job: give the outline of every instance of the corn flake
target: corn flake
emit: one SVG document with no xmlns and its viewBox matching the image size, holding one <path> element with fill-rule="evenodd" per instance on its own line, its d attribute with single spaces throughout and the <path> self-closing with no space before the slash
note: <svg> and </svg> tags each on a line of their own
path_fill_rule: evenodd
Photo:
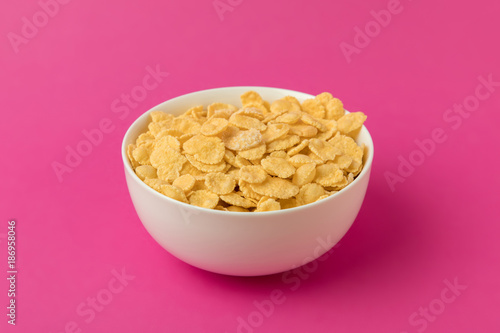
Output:
<svg viewBox="0 0 500 333">
<path fill-rule="evenodd" d="M 166 184 L 162 184 L 164 185 L 161 185 L 161 191 L 164 195 L 173 199 L 179 201 L 186 203 L 188 202 L 185 193 L 179 188 L 173 185 Z"/>
<path fill-rule="evenodd" d="M 257 103 L 262 104 L 263 101 L 262 98 L 257 92 L 253 91 L 248 91 L 239 96 L 242 103 L 243 107 L 244 106 L 251 103 Z"/>
<path fill-rule="evenodd" d="M 367 118 L 365 114 L 361 112 L 352 112 L 354 113 L 349 113 L 342 116 L 337 122 L 339 131 L 344 134 L 349 134 L 360 129 Z"/>
<path fill-rule="evenodd" d="M 264 182 L 267 176 L 267 174 L 265 170 L 260 166 L 256 165 L 251 165 L 253 166 L 245 166 L 240 169 L 239 170 L 239 179 L 240 179 L 248 183 L 260 183 Z"/>
<path fill-rule="evenodd" d="M 255 212 L 275 211 L 281 209 L 281 206 L 279 202 L 271 198 L 263 197 L 258 203 Z"/>
<path fill-rule="evenodd" d="M 245 159 L 250 160 L 252 160 L 261 159 L 266 152 L 266 145 L 263 143 L 255 147 L 245 150 L 240 151 L 239 150 L 238 155 Z"/>
<path fill-rule="evenodd" d="M 256 203 L 255 200 L 248 199 L 236 193 L 229 193 L 231 194 L 222 195 L 221 194 L 220 199 L 229 204 L 235 206 L 246 208 L 256 207 Z"/>
<path fill-rule="evenodd" d="M 156 168 L 155 168 L 150 165 L 139 165 L 135 170 L 136 173 L 138 177 L 142 180 L 143 180 L 146 178 L 157 178 L 157 172 Z"/>
<path fill-rule="evenodd" d="M 219 196 L 216 194 L 208 190 L 196 190 L 191 193 L 189 197 L 189 203 L 196 206 L 210 209 L 214 209 L 217 205 L 219 202 Z"/>
<path fill-rule="evenodd" d="M 325 189 L 321 186 L 315 183 L 308 183 L 301 187 L 300 191 L 297 195 L 297 203 L 300 205 L 304 205 L 317 201 L 320 197 L 325 195 Z"/>
<path fill-rule="evenodd" d="M 309 164 L 304 164 L 297 168 L 296 172 L 293 176 L 292 182 L 296 185 L 300 187 L 313 181 L 316 175 L 316 164 L 314 163 L 307 163 Z"/>
<path fill-rule="evenodd" d="M 279 199 L 287 199 L 292 197 L 296 195 L 299 191 L 299 187 L 291 182 L 287 180 L 268 176 L 264 182 L 257 184 L 250 184 L 251 189 L 260 195 L 267 196 Z"/>
<path fill-rule="evenodd" d="M 306 99 L 302 104 L 302 110 L 316 118 L 324 118 L 325 116 L 325 109 L 323 105 L 316 99 Z"/>
<path fill-rule="evenodd" d="M 206 175 L 205 180 L 205 184 L 210 191 L 219 195 L 224 194 L 229 194 L 234 190 L 236 183 L 235 179 L 232 176 L 219 172 L 215 173 L 210 173 Z"/>
<path fill-rule="evenodd" d="M 287 178 L 292 176 L 296 170 L 294 166 L 288 163 L 286 159 L 278 157 L 268 157 L 261 160 L 261 164 L 265 171 L 267 171 L 270 175 L 277 176 L 281 178 Z"/>
<path fill-rule="evenodd" d="M 201 134 L 205 135 L 206 136 L 214 136 L 219 134 L 223 132 L 229 125 L 229 124 L 228 120 L 224 118 L 215 117 L 209 119 L 202 125 L 200 130 Z"/>
<path fill-rule="evenodd" d="M 240 130 L 236 127 L 230 125 L 222 134 L 221 138 L 226 148 L 236 151 L 246 150 L 254 147 L 258 145 L 262 142 L 262 135 L 259 130 L 255 129 L 244 130 Z"/>
<path fill-rule="evenodd" d="M 220 163 L 223 159 L 225 152 L 224 144 L 220 138 L 216 137 L 209 137 L 202 135 L 195 135 L 195 136 L 186 141 L 183 145 L 184 151 L 188 154 L 193 155 L 196 160 L 205 164 L 215 164 Z"/>
<path fill-rule="evenodd" d="M 237 127 L 241 129 L 256 129 L 260 131 L 261 131 L 265 130 L 267 126 L 258 119 L 246 115 L 235 113 L 229 118 L 229 123 L 232 125 Z"/>
<path fill-rule="evenodd" d="M 181 189 L 186 193 L 187 193 L 192 190 L 194 186 L 196 181 L 195 177 L 190 174 L 186 174 L 179 177 L 173 181 L 172 185 L 173 185 Z"/>
</svg>

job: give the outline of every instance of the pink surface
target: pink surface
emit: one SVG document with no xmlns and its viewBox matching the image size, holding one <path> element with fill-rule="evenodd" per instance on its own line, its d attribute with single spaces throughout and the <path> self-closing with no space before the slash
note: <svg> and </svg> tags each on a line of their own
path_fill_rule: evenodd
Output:
<svg viewBox="0 0 500 333">
<path fill-rule="evenodd" d="M 7 220 L 16 220 L 17 245 L 16 327 L 7 323 L 8 283 L 0 283 L 1 332 L 412 332 L 500 332 L 499 258 L 499 175 L 491 170 L 498 159 L 498 140 L 494 140 L 500 119 L 500 79 L 498 35 L 500 6 L 497 1 L 439 2 L 402 0 L 359 2 L 233 0 L 207 1 L 73 1 L 55 6 L 53 0 L 3 1 L 0 6 L 1 100 L 3 118 L 0 124 L 2 138 L 0 252 L 0 271 L 7 277 Z M 368 116 L 367 126 L 375 140 L 376 152 L 372 176 L 365 203 L 351 230 L 328 257 L 303 270 L 257 278 L 239 278 L 210 274 L 182 263 L 156 244 L 141 225 L 127 192 L 119 152 L 121 140 L 128 125 L 143 112 L 166 99 L 197 90 L 230 85 L 276 86 L 315 94 L 326 90 L 343 100 L 347 110 L 363 110 Z M 81 160 L 72 160 L 59 178 L 53 170 L 54 162 L 66 164 L 67 149 L 88 149 Z M 94 145 L 85 145 L 85 133 L 93 135 Z M 367 27 L 370 38 L 356 32 Z M 120 99 L 135 96 L 128 106 Z M 159 70 L 155 80 L 147 74 Z M 374 14 L 384 24 L 374 23 Z"/>
</svg>

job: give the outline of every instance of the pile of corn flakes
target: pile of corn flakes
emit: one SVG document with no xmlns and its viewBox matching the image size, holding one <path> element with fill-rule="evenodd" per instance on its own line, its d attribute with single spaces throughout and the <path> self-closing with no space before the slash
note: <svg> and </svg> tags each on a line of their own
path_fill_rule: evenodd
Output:
<svg viewBox="0 0 500 333">
<path fill-rule="evenodd" d="M 178 117 L 161 111 L 153 111 L 147 132 L 141 134 L 134 144 L 129 145 L 127 151 L 132 167 L 139 178 L 153 189 L 175 200 L 205 208 L 237 212 L 259 212 L 293 208 L 321 200 L 344 188 L 353 181 L 363 168 L 364 147 L 357 144 L 354 140 L 367 117 L 361 112 L 345 113 L 342 102 L 328 93 L 322 93 L 301 103 L 295 97 L 287 96 L 270 103 L 263 100 L 259 94 L 253 91 L 248 91 L 240 96 L 243 107 L 218 102 L 205 106 L 194 106 Z"/>
</svg>

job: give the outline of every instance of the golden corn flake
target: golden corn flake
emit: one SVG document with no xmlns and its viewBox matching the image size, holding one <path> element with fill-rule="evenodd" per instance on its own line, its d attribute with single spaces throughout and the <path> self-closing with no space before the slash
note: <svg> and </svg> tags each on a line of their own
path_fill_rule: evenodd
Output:
<svg viewBox="0 0 500 333">
<path fill-rule="evenodd" d="M 298 144 L 298 145 L 288 149 L 287 152 L 287 153 L 289 156 L 293 156 L 300 153 L 303 150 L 309 145 L 309 140 L 307 139 L 305 139 Z"/>
<path fill-rule="evenodd" d="M 164 185 L 168 185 L 168 182 L 166 182 L 157 178 L 146 178 L 145 180 L 144 178 L 144 183 L 156 191 L 161 193 L 161 186 Z"/>
<path fill-rule="evenodd" d="M 239 168 L 243 168 L 241 167 L 252 165 L 252 163 L 246 159 L 242 157 L 239 155 L 237 155 L 234 160 L 235 166 Z"/>
<path fill-rule="evenodd" d="M 163 129 L 154 135 L 156 139 L 159 139 L 164 136 L 169 135 L 173 136 L 177 138 L 183 136 L 184 134 L 183 132 L 177 129 L 173 129 L 169 128 L 170 129 Z"/>
<path fill-rule="evenodd" d="M 296 123 L 296 122 L 300 120 L 301 116 L 301 114 L 297 112 L 287 112 L 289 113 L 285 113 L 276 117 L 274 121 L 276 123 L 283 123 L 291 125 Z"/>
<path fill-rule="evenodd" d="M 273 102 L 270 107 L 271 112 L 279 114 L 282 114 L 286 112 L 295 111 L 294 108 L 293 104 L 289 101 L 284 99 L 280 99 Z"/>
<path fill-rule="evenodd" d="M 334 163 L 339 166 L 339 168 L 343 170 L 347 170 L 349 168 L 353 161 L 352 157 L 351 157 L 348 155 L 338 155 L 340 156 L 336 156 L 334 160 Z"/>
<path fill-rule="evenodd" d="M 303 113 L 301 117 L 301 120 L 306 124 L 316 127 L 319 131 L 324 132 L 328 130 L 328 129 L 320 120 L 313 117 L 308 114 Z"/>
<path fill-rule="evenodd" d="M 297 195 L 297 204 L 301 205 L 305 205 L 317 201 L 321 196 L 325 195 L 325 191 L 323 187 L 315 183 L 308 183 L 301 187 L 299 192 Z"/>
<path fill-rule="evenodd" d="M 143 165 L 150 164 L 150 155 L 152 154 L 152 150 L 147 147 L 143 145 L 144 146 L 139 146 L 135 148 L 132 152 L 132 155 L 135 160 L 136 161 L 140 164 Z"/>
<path fill-rule="evenodd" d="M 162 111 L 157 110 L 151 112 L 150 115 L 152 122 L 159 122 L 166 121 L 167 123 L 170 122 L 170 123 L 173 121 L 174 117 L 173 115 Z"/>
<path fill-rule="evenodd" d="M 172 182 L 180 176 L 180 172 L 183 166 L 183 164 L 179 163 L 172 163 L 168 164 L 162 164 L 158 166 L 157 171 L 157 175 L 159 179 L 166 181 L 170 183 Z"/>
<path fill-rule="evenodd" d="M 243 130 L 239 130 L 238 128 L 233 126 L 229 126 L 222 134 L 221 138 L 224 143 L 225 147 L 231 150 L 237 151 L 246 150 L 254 147 L 258 145 L 262 142 L 262 135 L 260 131 L 256 129 Z"/>
<path fill-rule="evenodd" d="M 234 190 L 236 183 L 235 179 L 231 176 L 220 172 L 216 173 L 210 173 L 206 175 L 205 180 L 205 184 L 210 191 L 219 195 L 231 193 Z"/>
<path fill-rule="evenodd" d="M 232 176 L 237 182 L 240 178 L 240 168 L 236 168 L 232 166 L 230 166 L 230 170 L 229 168 L 227 172 L 226 170 L 226 174 Z M 229 165 L 228 163 L 227 165 Z"/>
<path fill-rule="evenodd" d="M 306 99 L 302 104 L 302 110 L 316 118 L 320 118 L 320 119 L 325 117 L 325 109 L 323 105 L 316 99 Z"/>
<path fill-rule="evenodd" d="M 294 134 L 300 136 L 300 137 L 311 138 L 316 136 L 318 132 L 318 130 L 316 127 L 308 125 L 292 125 L 294 126 L 290 126 L 289 134 Z"/>
<path fill-rule="evenodd" d="M 319 184 L 323 186 L 335 186 L 340 183 L 342 183 L 345 177 L 343 171 L 339 169 L 339 167 L 335 164 L 324 164 L 316 167 L 316 173 L 314 181 Z"/>
<path fill-rule="evenodd" d="M 229 194 L 220 196 L 220 199 L 229 204 L 235 206 L 246 208 L 256 207 L 256 203 L 255 200 L 248 199 L 236 193 L 231 193 Z"/>
<path fill-rule="evenodd" d="M 237 107 L 233 105 L 224 103 L 220 103 L 216 102 L 217 103 L 213 103 L 207 107 L 207 117 L 211 117 L 215 112 L 217 110 L 226 110 L 231 113 L 237 110 Z"/>
<path fill-rule="evenodd" d="M 197 169 L 201 171 L 206 173 L 215 172 L 220 172 L 224 170 L 226 166 L 226 162 L 222 161 L 216 164 L 208 164 L 198 161 L 193 155 L 187 154 L 185 155 L 188 161 Z"/>
<path fill-rule="evenodd" d="M 326 126 L 327 130 L 318 134 L 316 137 L 317 139 L 326 140 L 330 139 L 331 138 L 336 134 L 338 130 L 337 123 L 335 120 L 331 119 L 322 119 L 321 122 L 322 123 Z"/>
<path fill-rule="evenodd" d="M 209 137 L 202 135 L 196 135 L 188 140 L 183 144 L 183 148 L 186 153 L 194 156 L 196 160 L 206 164 L 215 164 L 220 163 L 223 159 L 225 151 L 224 144 L 220 138 L 216 137 Z"/>
<path fill-rule="evenodd" d="M 292 197 L 293 198 L 285 199 L 279 199 L 278 201 L 282 210 L 292 208 L 294 208 L 298 206 L 296 198 Z"/>
<path fill-rule="evenodd" d="M 240 169 L 239 170 L 239 179 L 240 179 L 248 183 L 261 183 L 266 180 L 267 175 L 266 171 L 260 166 L 254 165 L 250 165 L 252 166 L 245 166 Z"/>
<path fill-rule="evenodd" d="M 295 97 L 291 96 L 286 96 L 282 98 L 282 99 L 291 103 L 291 110 L 288 111 L 293 112 L 301 111 L 301 109 L 300 102 Z"/>
<path fill-rule="evenodd" d="M 338 133 L 335 137 L 329 140 L 328 142 L 336 147 L 340 150 L 342 154 L 347 155 L 351 157 L 352 161 L 350 166 L 346 168 L 346 172 L 356 172 L 361 168 L 362 164 L 363 152 L 363 148 L 357 145 L 357 143 L 351 137 Z"/>
<path fill-rule="evenodd" d="M 249 212 L 249 210 L 245 208 L 237 206 L 229 206 L 225 208 L 226 211 L 237 212 Z"/>
<path fill-rule="evenodd" d="M 339 120 L 345 113 L 342 102 L 338 99 L 337 98 L 333 98 L 327 103 L 325 107 L 326 109 L 326 119 L 328 119 Z"/>
<path fill-rule="evenodd" d="M 326 141 L 318 139 L 311 139 L 309 142 L 309 149 L 320 158 L 321 158 L 321 160 L 325 162 L 329 160 L 334 160 L 336 155 L 340 155 L 341 153 L 340 149 L 337 148 L 331 144 Z"/>
<path fill-rule="evenodd" d="M 148 132 L 140 134 L 136 141 L 136 145 L 139 146 L 143 144 L 149 143 L 153 143 L 155 139 L 155 138 L 151 133 Z"/>
<path fill-rule="evenodd" d="M 179 152 L 173 149 L 169 146 L 163 146 L 159 147 L 155 147 L 152 152 L 150 156 L 150 163 L 153 167 L 157 168 L 161 165 L 168 164 L 181 164 L 181 166 L 186 162 L 186 158 Z"/>
<path fill-rule="evenodd" d="M 319 95 L 315 96 L 315 99 L 325 107 L 328 103 L 329 101 L 333 99 L 333 97 L 330 93 L 326 92 L 322 92 L 324 93 L 318 94 Z"/>
<path fill-rule="evenodd" d="M 189 203 L 196 206 L 210 209 L 214 209 L 217 205 L 219 201 L 219 196 L 216 194 L 208 190 L 198 190 L 192 192 L 189 197 Z"/>
<path fill-rule="evenodd" d="M 281 158 L 288 160 L 289 158 L 288 154 L 284 151 L 282 150 L 278 150 L 280 151 L 274 151 L 269 154 L 270 157 L 274 157 Z"/>
<path fill-rule="evenodd" d="M 300 137 L 297 135 L 288 135 L 280 139 L 270 142 L 267 146 L 267 150 L 266 150 L 268 153 L 279 150 L 285 150 L 295 145 L 300 142 Z"/>
<path fill-rule="evenodd" d="M 234 111 L 226 109 L 221 109 L 223 110 L 215 110 L 213 113 L 208 119 L 218 118 L 222 118 L 228 120 Z"/>
<path fill-rule="evenodd" d="M 169 147 L 179 152 L 180 152 L 180 146 L 181 146 L 180 142 L 176 137 L 169 135 L 165 135 L 158 139 L 154 144 L 154 148 L 159 149 L 164 149 L 165 147 Z"/>
<path fill-rule="evenodd" d="M 264 113 L 262 110 L 262 109 L 254 107 L 245 107 L 241 109 L 234 113 L 236 115 L 242 115 L 258 119 L 259 120 L 263 120 L 264 118 Z"/>
<path fill-rule="evenodd" d="M 197 180 L 202 180 L 204 181 L 206 174 L 205 172 L 201 171 L 197 168 L 192 165 L 191 162 L 186 162 L 183 166 L 180 172 L 181 177 L 185 175 L 190 175 L 196 179 Z"/>
<path fill-rule="evenodd" d="M 293 176 L 292 182 L 296 185 L 300 187 L 313 181 L 316 175 L 316 164 L 314 163 L 307 163 L 309 164 L 304 164 L 297 168 L 296 172 Z"/>
<path fill-rule="evenodd" d="M 253 91 L 248 91 L 239 96 L 243 106 L 246 106 L 247 104 L 254 103 L 254 102 L 257 103 L 262 104 L 263 101 L 262 98 L 257 92 Z"/>
<path fill-rule="evenodd" d="M 136 173 L 141 180 L 143 180 L 146 178 L 157 178 L 157 172 L 156 168 L 155 168 L 150 165 L 139 165 L 135 170 Z"/>
<path fill-rule="evenodd" d="M 175 118 L 172 122 L 172 123 L 171 129 L 177 130 L 183 133 L 184 134 L 196 134 L 200 132 L 201 126 L 198 122 L 192 119 L 188 118 Z"/>
<path fill-rule="evenodd" d="M 176 200 L 205 208 L 231 212 L 261 212 L 287 209 L 309 204 L 326 198 L 351 184 L 363 168 L 364 145 L 360 146 L 354 140 L 367 117 L 361 112 L 346 113 L 340 100 L 325 92 L 312 98 L 300 101 L 291 95 L 268 103 L 256 91 L 248 91 L 240 96 L 242 107 L 216 101 L 208 106 L 196 105 L 177 117 L 158 109 L 149 113 L 151 121 L 148 126 L 126 150 L 131 165 L 138 178 L 157 192 Z"/>
<path fill-rule="evenodd" d="M 205 183 L 204 179 L 197 179 L 193 187 L 190 192 L 190 193 L 201 190 L 208 190 L 208 188 Z"/>
<path fill-rule="evenodd" d="M 185 115 L 193 117 L 194 119 L 198 119 L 202 117 L 204 112 L 203 109 L 203 105 L 199 105 L 191 108 L 186 111 Z"/>
<path fill-rule="evenodd" d="M 279 202 L 271 198 L 263 197 L 258 203 L 255 212 L 275 211 L 281 209 L 281 206 Z"/>
<path fill-rule="evenodd" d="M 172 185 L 173 185 L 181 189 L 186 193 L 187 193 L 192 190 L 194 186 L 196 181 L 195 177 L 190 174 L 184 174 L 173 181 Z"/>
<path fill-rule="evenodd" d="M 299 187 L 291 182 L 287 180 L 268 176 L 264 182 L 257 184 L 250 184 L 250 187 L 257 193 L 261 195 L 279 199 L 287 199 L 292 197 L 296 195 L 299 191 Z"/>
<path fill-rule="evenodd" d="M 298 154 L 293 156 L 288 160 L 290 164 L 291 164 L 295 167 L 298 168 L 303 165 L 312 163 L 314 164 L 315 163 L 313 159 L 310 157 L 306 155 L 302 154 Z"/>
<path fill-rule="evenodd" d="M 262 195 L 255 192 L 251 187 L 251 183 L 247 183 L 247 182 L 241 179 L 240 179 L 238 183 L 238 187 L 240 190 L 242 195 L 246 198 L 252 199 L 257 201 L 261 199 Z M 267 174 L 266 177 L 267 179 Z"/>
<path fill-rule="evenodd" d="M 276 113 L 267 113 L 262 121 L 265 124 L 271 123 L 274 120 L 280 115 Z"/>
<path fill-rule="evenodd" d="M 269 157 L 262 159 L 261 164 L 265 171 L 267 171 L 270 175 L 277 176 L 281 178 L 287 178 L 292 176 L 295 172 L 295 167 L 289 163 L 283 158 L 275 157 Z"/>
<path fill-rule="evenodd" d="M 155 137 L 155 138 L 163 131 L 169 129 L 171 123 L 163 122 L 159 121 L 161 122 L 153 122 L 149 123 L 148 127 L 149 133 Z"/>
<path fill-rule="evenodd" d="M 264 130 L 268 127 L 258 119 L 246 115 L 235 113 L 229 118 L 229 123 L 234 126 L 235 126 L 241 129 L 258 129 L 256 130 L 262 131 Z"/>
<path fill-rule="evenodd" d="M 240 151 L 239 150 L 238 155 L 245 159 L 250 160 L 254 160 L 262 158 L 263 156 L 266 152 L 266 145 L 263 143 L 259 145 L 259 146 L 245 150 Z"/>
<path fill-rule="evenodd" d="M 229 124 L 228 120 L 224 118 L 215 117 L 209 119 L 202 125 L 200 130 L 201 134 L 205 135 L 206 136 L 212 136 L 217 135 L 223 132 L 229 125 Z"/>
<path fill-rule="evenodd" d="M 129 144 L 127 147 L 127 155 L 131 164 L 131 165 L 133 169 L 137 168 L 140 164 L 137 162 L 133 156 L 133 151 L 135 150 L 136 146 L 135 144 Z"/>
<path fill-rule="evenodd" d="M 338 125 L 338 129 L 341 133 L 346 134 L 348 134 L 355 131 L 360 129 L 362 126 L 367 117 L 364 113 L 360 112 L 354 112 L 352 113 L 348 113 L 343 116 L 337 121 Z"/>
<path fill-rule="evenodd" d="M 263 142 L 267 143 L 272 142 L 283 137 L 288 134 L 290 127 L 289 125 L 285 124 L 271 124 L 267 126 L 267 128 L 263 133 L 262 138 Z"/>
<path fill-rule="evenodd" d="M 162 184 L 164 185 L 161 185 L 161 191 L 164 195 L 173 199 L 179 201 L 186 203 L 188 202 L 185 193 L 179 188 L 173 185 L 166 184 Z"/>
<path fill-rule="evenodd" d="M 264 116 L 268 114 L 269 112 L 268 108 L 263 104 L 261 104 L 256 102 L 252 102 L 243 106 L 245 107 L 239 111 L 242 111 L 248 109 L 252 109 L 257 110 Z"/>
</svg>

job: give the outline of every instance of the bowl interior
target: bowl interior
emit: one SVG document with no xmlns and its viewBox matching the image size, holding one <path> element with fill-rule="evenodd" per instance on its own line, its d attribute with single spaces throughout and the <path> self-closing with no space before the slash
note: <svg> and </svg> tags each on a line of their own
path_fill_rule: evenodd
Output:
<svg viewBox="0 0 500 333">
<path fill-rule="evenodd" d="M 264 100 L 271 102 L 286 96 L 292 96 L 296 98 L 301 102 L 310 98 L 314 98 L 314 95 L 309 94 L 286 89 L 268 87 L 250 86 L 239 86 L 237 87 L 228 87 L 205 90 L 191 93 L 168 100 L 148 110 L 133 122 L 125 134 L 122 144 L 122 157 L 126 172 L 131 174 L 138 182 L 143 183 L 133 170 L 127 155 L 127 146 L 135 141 L 140 134 L 146 131 L 150 120 L 149 113 L 158 110 L 178 116 L 190 108 L 198 105 L 202 105 L 206 106 L 215 102 L 219 102 L 232 104 L 238 107 L 242 106 L 240 99 L 240 95 L 247 91 L 252 90 L 260 94 Z M 353 182 L 355 182 L 362 177 L 364 173 L 369 172 L 373 158 L 373 142 L 370 134 L 364 125 L 356 138 L 357 144 L 365 144 L 364 165 L 363 169 Z M 275 212 L 262 212 L 258 214 L 275 214 L 283 211 Z M 246 214 L 235 212 L 221 212 L 227 214 Z M 152 191 L 168 200 L 170 199 L 150 189 Z M 284 210 L 287 211 L 300 209 L 300 207 Z M 337 195 L 335 194 L 324 200 L 327 200 Z M 196 209 L 203 209 L 201 208 L 188 205 Z M 182 205 L 187 205 L 187 204 L 176 202 Z"/>
</svg>

